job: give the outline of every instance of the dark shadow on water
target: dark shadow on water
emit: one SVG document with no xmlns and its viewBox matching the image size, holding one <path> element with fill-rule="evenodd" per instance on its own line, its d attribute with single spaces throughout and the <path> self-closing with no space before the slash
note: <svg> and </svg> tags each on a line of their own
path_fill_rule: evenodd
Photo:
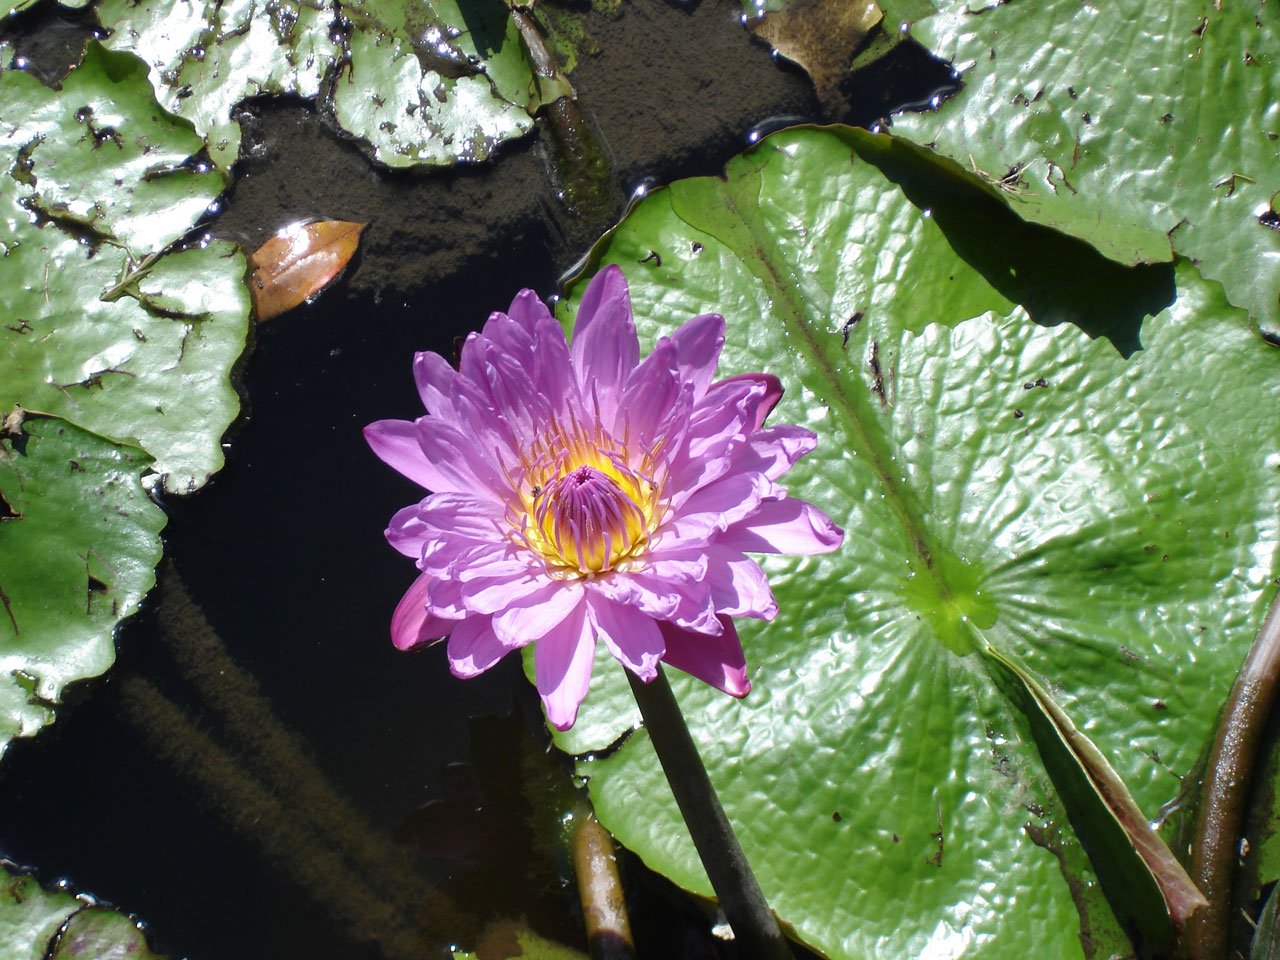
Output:
<svg viewBox="0 0 1280 960">
<path fill-rule="evenodd" d="M 929 212 L 956 252 L 1006 298 L 1024 307 L 1034 322 L 1047 327 L 1070 322 L 1091 338 L 1106 338 L 1124 358 L 1141 349 L 1141 329 L 1145 318 L 1155 316 L 1175 302 L 1176 294 L 1173 263 L 1126 266 L 1106 258 L 1090 245 L 1053 229 L 1024 221 L 1011 208 L 978 185 L 958 166 L 897 138 L 878 138 L 874 147 L 862 152 L 863 158 L 877 166 L 917 206 Z M 1006 186 L 1017 191 L 1029 188 L 1015 177 Z M 1037 180 L 1030 189 L 1049 189 Z"/>
</svg>

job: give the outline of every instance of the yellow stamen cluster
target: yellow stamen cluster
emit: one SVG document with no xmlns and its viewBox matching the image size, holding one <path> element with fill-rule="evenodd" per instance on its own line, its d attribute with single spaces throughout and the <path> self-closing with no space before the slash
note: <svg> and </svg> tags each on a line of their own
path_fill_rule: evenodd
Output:
<svg viewBox="0 0 1280 960">
<path fill-rule="evenodd" d="M 588 433 L 573 419 L 566 430 L 561 423 L 522 452 L 521 504 L 513 506 L 514 520 L 524 543 L 543 558 L 550 568 L 567 574 L 592 575 L 613 569 L 641 552 L 661 518 L 658 483 L 651 473 L 655 451 L 645 451 L 634 466 L 628 463 L 626 442 L 617 443 L 597 426 Z"/>
</svg>

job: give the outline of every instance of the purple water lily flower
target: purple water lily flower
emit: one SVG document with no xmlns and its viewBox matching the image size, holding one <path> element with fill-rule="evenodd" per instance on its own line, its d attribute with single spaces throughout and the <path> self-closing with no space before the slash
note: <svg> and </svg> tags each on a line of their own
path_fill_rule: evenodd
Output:
<svg viewBox="0 0 1280 960">
<path fill-rule="evenodd" d="M 731 617 L 773 618 L 778 610 L 763 571 L 747 552 L 814 554 L 837 549 L 844 534 L 826 515 L 805 501 L 789 497 L 775 481 L 817 443 L 814 433 L 794 425 L 762 426 L 783 392 L 778 379 L 762 372 L 713 381 L 726 330 L 721 315 L 696 316 L 667 338 L 641 363 L 626 281 L 618 267 L 608 267 L 590 282 L 580 304 L 571 347 L 545 305 L 528 289 L 465 341 L 457 371 L 438 353 L 417 354 L 413 372 L 428 414 L 414 421 L 384 420 L 365 427 L 366 440 L 381 459 L 432 493 L 395 514 L 385 535 L 423 571 L 394 612 L 391 636 L 405 650 L 447 636 L 450 668 L 460 678 L 478 675 L 513 650 L 535 641 L 535 678 L 549 721 L 561 731 L 572 726 L 588 687 L 597 640 L 638 677 L 651 681 L 660 659 L 738 698 L 749 692 L 744 655 Z"/>
</svg>

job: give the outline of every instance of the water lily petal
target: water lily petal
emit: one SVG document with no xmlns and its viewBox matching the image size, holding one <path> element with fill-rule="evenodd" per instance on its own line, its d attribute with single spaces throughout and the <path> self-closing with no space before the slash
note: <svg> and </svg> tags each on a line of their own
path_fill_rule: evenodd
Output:
<svg viewBox="0 0 1280 960">
<path fill-rule="evenodd" d="M 653 590 L 648 581 L 637 580 L 635 573 L 595 579 L 589 584 L 588 591 L 600 595 L 618 603 L 634 607 L 652 618 L 666 618 L 672 616 L 679 607 L 681 599 L 676 585 L 660 580 Z"/>
<path fill-rule="evenodd" d="M 400 420 L 382 420 L 370 424 L 364 428 L 363 434 L 370 447 L 379 458 L 403 475 L 429 490 L 447 489 L 448 482 L 423 451 L 420 442 L 420 431 L 416 422 Z"/>
<path fill-rule="evenodd" d="M 477 497 L 468 492 L 441 492 L 429 496 L 414 507 L 420 521 L 440 533 L 482 542 L 491 542 L 505 539 L 506 529 L 502 526 L 505 511 L 491 499 Z"/>
<path fill-rule="evenodd" d="M 578 389 L 570 352 L 563 328 L 548 315 L 546 319 L 538 321 L 535 330 L 536 341 L 534 362 L 530 374 L 539 395 L 548 399 L 549 410 L 553 416 L 563 416 L 570 412 L 571 407 L 576 413 L 582 410 L 580 393 Z"/>
<path fill-rule="evenodd" d="M 656 665 L 665 650 L 665 642 L 656 621 L 633 607 L 608 600 L 599 594 L 588 592 L 587 597 L 588 611 L 599 639 L 603 639 L 610 653 L 625 666 L 646 682 L 656 677 Z"/>
<path fill-rule="evenodd" d="M 763 373 L 748 373 L 727 378 L 716 382 L 708 391 L 704 402 L 711 403 L 716 402 L 718 390 L 732 390 L 744 383 L 751 382 L 759 384 L 762 388 L 759 401 L 752 408 L 752 421 L 749 429 L 753 431 L 761 429 L 768 415 L 780 400 L 783 395 L 783 387 L 780 380 L 774 375 Z"/>
<path fill-rule="evenodd" d="M 498 640 L 492 629 L 490 617 L 478 616 L 468 618 L 455 626 L 448 640 L 447 651 L 451 672 L 461 678 L 469 678 L 478 675 L 491 667 L 512 649 Z"/>
<path fill-rule="evenodd" d="M 456 372 L 444 357 L 435 352 L 420 352 L 415 355 L 413 366 L 413 372 L 418 391 L 425 408 L 430 414 L 451 422 L 454 418 L 453 404 L 451 399 L 452 387 Z"/>
<path fill-rule="evenodd" d="M 758 431 L 749 438 L 748 445 L 754 455 L 760 459 L 759 468 L 771 479 L 777 479 L 799 460 L 815 448 L 818 440 L 817 435 L 805 428 L 792 425 L 779 425 Z"/>
<path fill-rule="evenodd" d="M 685 441 L 678 455 L 672 458 L 672 507 L 677 509 L 700 488 L 724 476 L 732 469 L 734 451 L 746 443 L 762 403 L 767 399 L 768 383 L 754 378 L 734 378 L 729 387 L 722 388 L 723 381 L 717 383 L 692 412 Z"/>
<path fill-rule="evenodd" d="M 796 426 L 762 427 L 783 392 L 778 378 L 760 373 L 713 381 L 725 337 L 725 320 L 715 313 L 695 317 L 658 343 L 642 364 L 626 282 L 618 267 L 607 267 L 591 280 L 580 301 L 572 343 L 544 304 L 529 289 L 516 294 L 507 313 L 497 312 L 463 344 L 456 373 L 438 353 L 416 354 L 413 374 L 428 415 L 415 421 L 380 421 L 365 429 L 376 455 L 433 493 L 392 517 L 387 539 L 423 571 L 397 608 L 392 625 L 394 643 L 407 649 L 450 631 L 449 656 L 454 673 L 469 677 L 490 667 L 508 650 L 536 641 L 535 676 L 551 724 L 563 730 L 572 725 L 589 682 L 597 638 L 635 675 L 652 680 L 660 658 L 738 697 L 748 692 L 745 662 L 730 616 L 773 617 L 778 610 L 761 566 L 742 551 L 812 553 L 835 549 L 844 534 L 818 509 L 788 496 L 775 481 L 816 444 L 814 433 Z"/>
<path fill-rule="evenodd" d="M 421 560 L 425 544 L 434 538 L 436 532 L 434 528 L 422 522 L 419 517 L 420 505 L 415 504 L 397 511 L 384 533 L 388 541 L 398 552 L 415 560 Z"/>
<path fill-rule="evenodd" d="M 518 599 L 494 616 L 494 628 L 500 639 L 509 644 L 518 644 L 540 639 L 561 625 L 582 604 L 584 592 L 580 582 L 552 582 L 538 590 Z"/>
<path fill-rule="evenodd" d="M 497 613 L 554 583 L 545 573 L 535 573 L 532 568 L 525 574 L 516 578 L 500 574 L 489 577 L 477 577 L 467 581 L 458 580 L 462 603 L 469 612 L 487 614 Z"/>
<path fill-rule="evenodd" d="M 625 383 L 639 361 L 639 342 L 634 325 L 626 281 L 619 267 L 610 266 L 596 275 L 590 282 L 579 305 L 571 347 L 571 354 L 582 396 L 589 410 L 597 408 L 602 423 L 612 425 Z"/>
<path fill-rule="evenodd" d="M 439 492 L 463 492 L 504 502 L 503 495 L 509 492 L 509 485 L 502 481 L 472 440 L 453 426 L 430 417 L 424 417 L 417 421 L 419 447 L 437 476 L 436 485 L 429 488 Z"/>
<path fill-rule="evenodd" d="M 796 555 L 806 555 L 830 552 L 838 548 L 843 540 L 843 530 L 834 524 L 826 514 L 806 501 L 789 498 L 762 502 L 757 512 L 724 532 L 716 539 L 718 544 L 745 552 L 778 553 Z"/>
<path fill-rule="evenodd" d="M 590 590 L 615 602 L 632 607 L 656 620 L 668 620 L 686 629 L 704 633 L 719 633 L 721 629 L 713 599 L 710 585 L 703 576 L 696 579 L 682 579 L 647 568 L 608 578 L 599 578 L 588 586 Z"/>
<path fill-rule="evenodd" d="M 721 617 L 723 630 L 717 637 L 690 632 L 668 623 L 659 623 L 665 644 L 663 661 L 736 698 L 745 697 L 752 689 L 746 671 L 745 657 L 736 630 L 728 617 Z"/>
<path fill-rule="evenodd" d="M 392 616 L 391 633 L 393 643 L 398 649 L 408 650 L 431 644 L 446 636 L 458 625 L 457 621 L 432 616 L 427 612 L 426 604 L 430 577 L 423 573 L 413 583 L 399 602 Z"/>
<path fill-rule="evenodd" d="M 700 399 L 710 386 L 718 365 L 718 360 L 724 344 L 726 325 L 723 316 L 716 314 L 706 314 L 695 317 L 684 324 L 669 338 L 678 346 L 678 365 L 682 379 L 694 386 L 694 399 Z"/>
<path fill-rule="evenodd" d="M 536 332 L 541 324 L 552 320 L 551 312 L 533 290 L 526 288 L 517 293 L 508 309 L 507 314 L 510 318 L 532 334 Z"/>
<path fill-rule="evenodd" d="M 460 620 L 472 616 L 463 603 L 462 598 L 462 585 L 458 580 L 447 577 L 438 577 L 432 576 L 427 588 L 427 609 L 432 615 L 446 619 Z"/>
<path fill-rule="evenodd" d="M 618 411 L 618 420 L 610 426 L 615 434 L 643 448 L 652 448 L 674 407 L 684 391 L 684 385 L 678 375 L 676 364 L 677 346 L 668 341 L 659 345 L 630 375 Z"/>
<path fill-rule="evenodd" d="M 488 347 L 514 359 L 527 364 L 532 358 L 534 343 L 533 329 L 505 313 L 499 311 L 491 314 L 482 332 L 481 337 Z"/>
<path fill-rule="evenodd" d="M 455 541 L 437 548 L 429 544 L 424 550 L 420 567 L 425 571 L 436 572 L 455 579 L 461 584 L 483 578 L 524 578 L 528 576 L 538 576 L 544 569 L 524 550 L 509 542 L 476 544 L 472 541 Z M 465 544 L 467 548 L 450 554 L 449 548 L 459 543 Z"/>
<path fill-rule="evenodd" d="M 669 521 L 655 540 L 658 546 L 671 547 L 677 543 L 688 545 L 708 542 L 723 531 L 756 513 L 762 501 L 776 493 L 776 487 L 761 473 L 731 473 L 697 491 L 680 505 L 678 513 Z"/>
<path fill-rule="evenodd" d="M 568 730 L 575 722 L 580 705 L 588 690 L 596 644 L 594 631 L 588 621 L 585 604 L 580 604 L 571 615 L 556 628 L 539 640 L 535 648 L 535 681 L 549 721 L 557 730 Z"/>
<path fill-rule="evenodd" d="M 740 552 L 715 543 L 708 550 L 707 581 L 711 589 L 712 599 L 718 613 L 727 616 L 746 616 L 770 621 L 776 616 L 778 609 L 766 576 L 758 563 Z"/>
</svg>

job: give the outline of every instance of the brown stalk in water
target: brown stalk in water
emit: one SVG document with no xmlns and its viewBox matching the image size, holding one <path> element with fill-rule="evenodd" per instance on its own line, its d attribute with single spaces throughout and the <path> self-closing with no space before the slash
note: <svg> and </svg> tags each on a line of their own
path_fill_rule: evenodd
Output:
<svg viewBox="0 0 1280 960">
<path fill-rule="evenodd" d="M 634 960 L 635 950 L 615 856 L 613 839 L 596 818 L 589 803 L 582 799 L 574 812 L 574 826 L 571 838 L 571 852 L 581 900 L 591 960 Z"/>
<path fill-rule="evenodd" d="M 1243 819 L 1250 792 L 1251 775 L 1280 679 L 1280 593 L 1274 599 L 1227 700 L 1203 783 L 1190 872 L 1209 902 L 1191 918 L 1185 937 L 1185 949 L 1192 960 L 1223 960 L 1228 956 L 1233 886 Z"/>
</svg>

